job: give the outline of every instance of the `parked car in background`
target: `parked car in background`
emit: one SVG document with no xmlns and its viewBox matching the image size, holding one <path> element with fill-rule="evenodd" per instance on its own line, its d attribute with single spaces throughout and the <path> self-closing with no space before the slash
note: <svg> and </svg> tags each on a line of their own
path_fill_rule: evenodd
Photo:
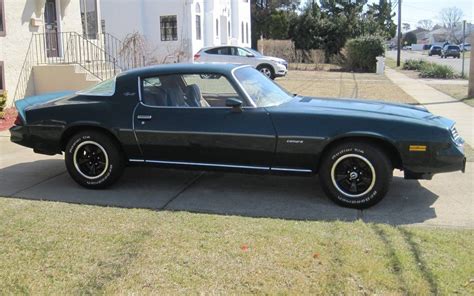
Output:
<svg viewBox="0 0 474 296">
<path fill-rule="evenodd" d="M 464 44 L 460 44 L 459 46 L 462 51 L 470 51 L 471 49 L 471 45 L 470 43 L 466 43 Z"/>
<path fill-rule="evenodd" d="M 445 45 L 442 50 L 441 53 L 441 58 L 453 57 L 454 58 L 460 58 L 460 54 L 461 50 L 460 50 L 459 46 L 455 45 Z"/>
<path fill-rule="evenodd" d="M 194 62 L 215 62 L 251 65 L 268 77 L 272 79 L 276 77 L 281 77 L 287 74 L 288 63 L 283 59 L 269 56 L 265 56 L 253 49 L 234 46 L 220 46 L 214 47 L 204 48 L 194 55 Z"/>
<path fill-rule="evenodd" d="M 11 130 L 11 141 L 33 149 L 37 153 L 53 155 L 64 153 L 66 167 L 71 177 L 82 186 L 93 189 L 104 188 L 116 182 L 127 165 L 151 165 L 164 167 L 227 170 L 265 173 L 307 175 L 319 174 L 321 187 L 332 200 L 346 207 L 366 208 L 379 202 L 388 191 L 394 168 L 403 170 L 406 179 L 431 179 L 433 174 L 464 170 L 466 161 L 463 150 L 463 141 L 456 130 L 453 121 L 433 114 L 423 107 L 364 100 L 316 98 L 293 95 L 248 65 L 218 64 L 174 64 L 142 68 L 120 73 L 116 78 L 105 81 L 88 90 L 75 93 L 33 97 L 17 101 L 18 118 Z"/>
<path fill-rule="evenodd" d="M 442 47 L 437 45 L 434 45 L 430 47 L 428 54 L 430 56 L 437 55 L 441 56 Z"/>
</svg>

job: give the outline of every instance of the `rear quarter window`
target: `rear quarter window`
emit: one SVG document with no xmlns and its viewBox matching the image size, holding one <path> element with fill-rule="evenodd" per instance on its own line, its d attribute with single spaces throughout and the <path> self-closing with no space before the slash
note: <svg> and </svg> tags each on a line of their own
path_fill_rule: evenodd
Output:
<svg viewBox="0 0 474 296">
<path fill-rule="evenodd" d="M 103 96 L 110 96 L 114 95 L 115 91 L 116 81 L 115 76 L 114 78 L 101 82 L 96 85 L 84 90 L 77 92 L 77 94 L 82 95 Z"/>
</svg>

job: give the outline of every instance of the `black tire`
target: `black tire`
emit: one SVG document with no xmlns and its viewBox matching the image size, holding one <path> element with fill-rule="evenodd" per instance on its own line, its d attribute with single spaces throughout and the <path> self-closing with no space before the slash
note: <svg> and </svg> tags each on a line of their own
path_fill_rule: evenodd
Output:
<svg viewBox="0 0 474 296">
<path fill-rule="evenodd" d="M 259 71 L 266 76 L 271 79 L 275 79 L 275 72 L 272 66 L 264 64 L 265 65 L 259 65 L 257 68 L 258 72 Z"/>
<path fill-rule="evenodd" d="M 76 134 L 71 137 L 68 142 L 65 151 L 65 161 L 66 167 L 71 177 L 81 186 L 92 189 L 99 189 L 107 187 L 117 181 L 122 174 L 125 166 L 125 161 L 116 141 L 108 136 L 102 133 L 94 131 L 84 131 Z"/>
<path fill-rule="evenodd" d="M 393 173 L 393 168 L 391 162 L 383 151 L 377 146 L 361 142 L 345 142 L 330 149 L 323 157 L 319 171 L 319 176 L 323 189 L 330 199 L 340 205 L 346 207 L 362 209 L 372 206 L 379 202 L 386 194 L 390 185 Z"/>
</svg>

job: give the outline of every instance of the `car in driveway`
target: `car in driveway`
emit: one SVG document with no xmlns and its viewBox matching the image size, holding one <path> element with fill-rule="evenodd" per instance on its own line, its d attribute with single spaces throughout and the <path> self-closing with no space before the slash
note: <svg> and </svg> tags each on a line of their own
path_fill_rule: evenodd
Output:
<svg viewBox="0 0 474 296">
<path fill-rule="evenodd" d="M 288 71 L 288 62 L 283 59 L 269 56 L 265 56 L 253 49 L 235 46 L 220 46 L 216 47 L 203 48 L 194 55 L 194 62 L 214 62 L 251 65 L 268 77 L 272 79 L 286 75 Z"/>
<path fill-rule="evenodd" d="M 455 45 L 445 45 L 442 50 L 441 53 L 441 58 L 453 57 L 454 58 L 460 58 L 461 52 L 459 46 Z"/>
<path fill-rule="evenodd" d="M 430 113 L 422 107 L 365 100 L 316 98 L 291 94 L 250 66 L 223 64 L 175 64 L 142 68 L 124 72 L 87 90 L 73 93 L 31 97 L 16 101 L 18 117 L 10 130 L 12 142 L 32 148 L 34 152 L 51 155 L 64 153 L 66 167 L 70 175 L 78 184 L 91 189 L 105 188 L 118 181 L 125 167 L 133 165 L 222 170 L 261 173 L 312 175 L 319 174 L 321 186 L 329 197 L 340 205 L 356 208 L 366 208 L 380 201 L 388 191 L 394 169 L 404 170 L 405 179 L 430 179 L 436 173 L 464 170 L 466 160 L 463 150 L 463 141 L 457 132 L 453 121 Z"/>
<path fill-rule="evenodd" d="M 437 55 L 441 56 L 442 47 L 437 45 L 432 45 L 429 50 L 428 53 L 429 56 Z"/>
</svg>

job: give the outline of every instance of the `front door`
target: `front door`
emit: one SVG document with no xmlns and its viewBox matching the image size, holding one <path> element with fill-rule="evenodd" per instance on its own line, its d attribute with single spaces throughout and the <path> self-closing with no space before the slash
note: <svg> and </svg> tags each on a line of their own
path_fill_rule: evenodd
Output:
<svg viewBox="0 0 474 296">
<path fill-rule="evenodd" d="M 58 20 L 56 6 L 56 0 L 46 0 L 45 7 L 44 17 L 45 21 L 45 39 L 46 51 L 47 57 L 59 57 L 58 26 Z"/>
<path fill-rule="evenodd" d="M 225 106 L 225 101 L 230 98 L 242 98 L 239 94 L 234 90 L 225 77 L 218 78 L 210 76 L 182 75 L 171 75 L 174 77 L 158 77 L 142 79 L 142 103 L 135 109 L 134 120 L 135 132 L 146 161 L 168 164 L 186 164 L 218 167 L 222 166 L 252 168 L 264 170 L 269 168 L 274 154 L 276 139 L 274 128 L 270 117 L 264 108 L 243 107 L 242 112 L 236 112 L 230 108 Z"/>
</svg>

